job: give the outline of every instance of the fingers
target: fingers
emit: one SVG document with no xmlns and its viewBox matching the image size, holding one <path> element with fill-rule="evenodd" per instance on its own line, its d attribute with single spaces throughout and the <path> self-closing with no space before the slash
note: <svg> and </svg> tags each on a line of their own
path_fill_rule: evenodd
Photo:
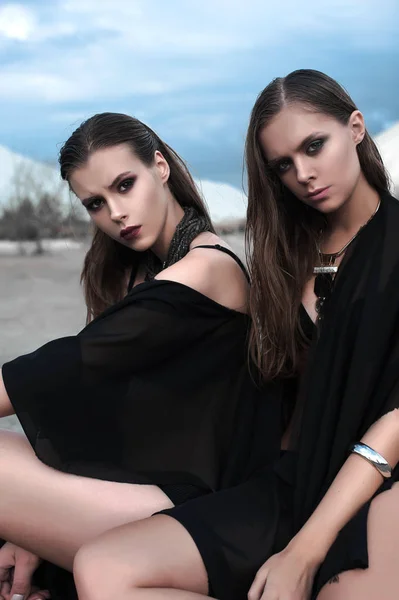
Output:
<svg viewBox="0 0 399 600">
<path fill-rule="evenodd" d="M 37 557 L 28 553 L 26 556 L 21 557 L 17 560 L 15 565 L 11 590 L 10 595 L 12 600 L 26 600 L 29 596 L 31 592 L 31 582 L 33 574 L 37 568 L 38 564 Z"/>
<path fill-rule="evenodd" d="M 0 592 L 0 600 L 8 600 L 10 591 L 11 591 L 11 585 L 9 581 L 8 581 L 1 583 Z"/>
<path fill-rule="evenodd" d="M 9 579 L 10 575 L 10 568 L 14 566 L 14 561 L 10 561 L 8 557 L 3 557 L 0 552 L 0 583 Z"/>
<path fill-rule="evenodd" d="M 24 598 L 22 595 L 17 594 L 11 595 L 11 584 L 8 582 L 6 582 L 1 585 L 0 590 L 0 600 L 51 600 L 51 593 L 47 590 L 37 590 L 37 589 L 27 597 Z"/>
<path fill-rule="evenodd" d="M 2 589 L 0 593 L 0 600 L 51 600 L 51 593 L 47 590 L 42 590 L 36 591 L 28 596 L 29 597 L 18 594 L 10 595 L 11 587 L 12 586 L 8 586 L 8 588 Z"/>
<path fill-rule="evenodd" d="M 256 576 L 248 593 L 248 600 L 260 600 L 264 592 L 267 578 L 268 571 L 265 569 L 261 569 L 257 572 Z"/>
<path fill-rule="evenodd" d="M 8 580 L 10 576 L 10 573 L 9 568 L 1 567 L 0 568 L 0 583 Z"/>
<path fill-rule="evenodd" d="M 7 542 L 0 548 L 0 600 L 7 598 L 6 594 L 9 593 L 10 590 L 8 586 L 11 577 L 11 573 L 10 569 L 14 567 L 15 561 L 14 546 Z"/>
</svg>

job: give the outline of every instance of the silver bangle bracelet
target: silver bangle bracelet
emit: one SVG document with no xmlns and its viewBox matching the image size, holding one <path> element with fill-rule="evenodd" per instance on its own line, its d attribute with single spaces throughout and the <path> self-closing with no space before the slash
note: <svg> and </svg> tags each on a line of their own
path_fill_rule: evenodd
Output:
<svg viewBox="0 0 399 600">
<path fill-rule="evenodd" d="M 379 473 L 385 478 L 390 478 L 392 475 L 392 469 L 388 462 L 384 458 L 384 457 L 367 445 L 363 443 L 355 443 L 350 447 L 350 452 L 358 455 L 367 460 L 370 464 L 374 466 Z"/>
</svg>

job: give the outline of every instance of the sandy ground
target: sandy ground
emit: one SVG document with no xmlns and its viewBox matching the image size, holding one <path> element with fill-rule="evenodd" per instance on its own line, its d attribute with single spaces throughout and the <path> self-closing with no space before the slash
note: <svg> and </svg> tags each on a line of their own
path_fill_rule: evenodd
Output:
<svg viewBox="0 0 399 600">
<path fill-rule="evenodd" d="M 77 333 L 84 325 L 85 311 L 82 293 L 79 283 L 79 277 L 84 255 L 84 248 L 65 247 L 40 257 L 23 257 L 7 255 L 0 255 L 0 365 L 11 359 L 34 350 L 50 340 Z M 239 255 L 243 258 L 243 236 L 225 236 L 226 240 Z M 19 422 L 16 417 L 0 418 L 0 428 L 20 430 Z"/>
</svg>

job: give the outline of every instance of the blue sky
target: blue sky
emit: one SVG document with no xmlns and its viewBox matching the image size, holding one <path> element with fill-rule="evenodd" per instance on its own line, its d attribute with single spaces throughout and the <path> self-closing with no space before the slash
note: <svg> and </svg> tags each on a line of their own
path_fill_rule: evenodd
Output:
<svg viewBox="0 0 399 600">
<path fill-rule="evenodd" d="M 16 151 L 38 159 L 56 162 L 58 148 L 82 119 L 101 111 L 127 112 L 143 120 L 153 128 L 189 162 L 195 176 L 241 185 L 243 144 L 249 113 L 258 93 L 273 77 L 283 75 L 296 68 L 317 68 L 338 79 L 349 91 L 366 117 L 369 128 L 374 135 L 399 119 L 399 38 L 397 31 L 399 20 L 399 0 L 287 0 L 283 1 L 249 0 L 28 0 L 17 3 L 0 1 L 0 143 Z"/>
</svg>

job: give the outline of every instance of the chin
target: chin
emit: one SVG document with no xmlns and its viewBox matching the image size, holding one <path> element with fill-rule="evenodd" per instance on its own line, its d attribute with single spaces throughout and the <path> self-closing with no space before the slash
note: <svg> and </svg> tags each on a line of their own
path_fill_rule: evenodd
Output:
<svg viewBox="0 0 399 600">
<path fill-rule="evenodd" d="M 327 201 L 327 202 L 324 203 L 314 207 L 315 209 L 324 214 L 331 214 L 337 211 L 340 207 L 339 205 Z"/>
<path fill-rule="evenodd" d="M 324 214 L 331 214 L 342 208 L 341 207 L 345 204 L 345 200 L 338 200 L 330 198 L 326 198 L 326 200 L 316 203 L 312 204 L 308 203 L 315 209 Z"/>
<path fill-rule="evenodd" d="M 150 250 L 154 243 L 153 241 L 148 239 L 149 238 L 139 238 L 137 239 L 131 240 L 129 243 L 129 247 L 134 250 L 138 252 L 145 252 L 149 250 Z"/>
<path fill-rule="evenodd" d="M 131 240 L 132 241 L 123 242 L 122 241 L 123 245 L 137 252 L 144 252 L 148 250 L 148 246 L 143 244 L 138 241 L 134 240 L 135 241 Z"/>
</svg>

